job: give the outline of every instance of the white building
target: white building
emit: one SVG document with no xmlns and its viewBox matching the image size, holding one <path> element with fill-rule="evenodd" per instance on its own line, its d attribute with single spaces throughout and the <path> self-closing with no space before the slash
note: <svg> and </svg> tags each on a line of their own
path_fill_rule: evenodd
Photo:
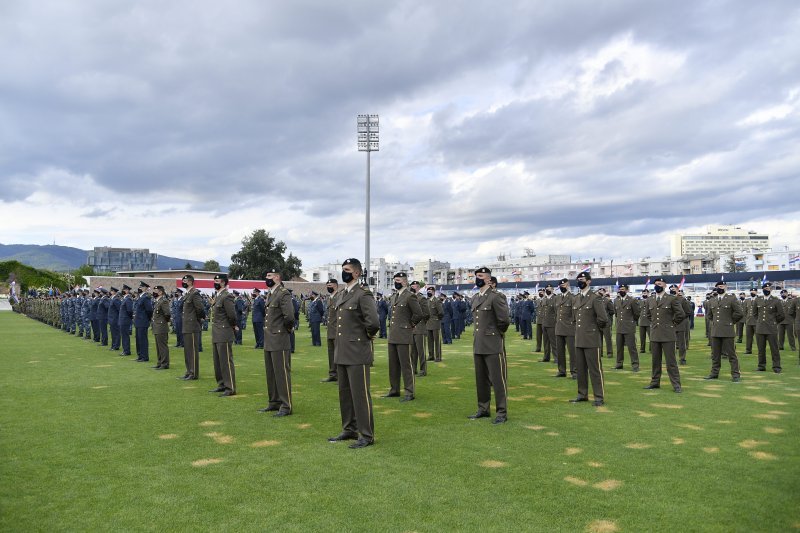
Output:
<svg viewBox="0 0 800 533">
<path fill-rule="evenodd" d="M 410 264 L 402 262 L 388 262 L 383 258 L 373 258 L 370 262 L 369 274 L 371 279 L 370 287 L 374 290 L 385 294 L 391 291 L 393 284 L 393 277 L 396 272 L 401 271 L 410 272 Z M 335 279 L 341 283 L 341 261 L 331 262 L 320 266 L 303 268 L 302 278 L 310 282 L 325 282 L 329 279 Z"/>
<path fill-rule="evenodd" d="M 428 259 L 427 261 L 419 261 L 414 264 L 414 279 L 425 284 L 442 284 L 440 280 L 443 279 L 441 273 L 450 270 L 450 264 L 451 263 Z M 439 277 L 435 274 L 439 272 Z"/>
<path fill-rule="evenodd" d="M 676 258 L 684 256 L 689 256 L 715 254 L 719 255 L 730 254 L 746 250 L 763 251 L 771 249 L 768 235 L 745 230 L 738 226 L 728 225 L 712 225 L 707 227 L 706 233 L 690 234 L 676 234 L 671 237 L 671 257 Z"/>
<path fill-rule="evenodd" d="M 731 255 L 735 258 L 737 266 L 745 271 L 750 272 L 789 270 L 800 270 L 800 250 L 790 250 L 786 247 L 782 250 L 774 250 L 763 252 L 759 251 L 743 252 L 728 255 L 722 260 L 726 263 L 730 261 Z"/>
</svg>

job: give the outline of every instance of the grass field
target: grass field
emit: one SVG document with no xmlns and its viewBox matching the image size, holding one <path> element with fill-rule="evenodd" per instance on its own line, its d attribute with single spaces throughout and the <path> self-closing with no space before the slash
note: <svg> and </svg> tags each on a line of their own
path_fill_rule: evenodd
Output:
<svg viewBox="0 0 800 533">
<path fill-rule="evenodd" d="M 325 441 L 340 430 L 336 384 L 319 383 L 326 374 L 326 348 L 312 348 L 307 327 L 301 326 L 293 367 L 295 415 L 279 420 L 256 411 L 266 404 L 263 354 L 253 348 L 252 329 L 245 330 L 245 344 L 234 348 L 239 396 L 224 399 L 205 391 L 214 388 L 209 332 L 205 333 L 199 382 L 175 381 L 183 372 L 182 349 L 172 348 L 172 369 L 161 372 L 19 315 L 0 312 L 2 407 L 0 414 L 0 531 L 204 530 L 227 531 L 786 531 L 800 530 L 800 373 L 797 353 L 783 352 L 784 374 L 756 373 L 754 356 L 742 356 L 743 383 L 731 384 L 726 366 L 719 381 L 703 382 L 710 366 L 700 319 L 682 375 L 684 394 L 674 394 L 668 386 L 655 392 L 641 389 L 649 381 L 649 353 L 643 356 L 643 372 L 614 371 L 606 358 L 607 407 L 566 403 L 576 393 L 574 380 L 552 378 L 555 365 L 535 362 L 541 357 L 513 331 L 509 333 L 509 423 L 497 426 L 465 418 L 476 410 L 470 334 L 444 349 L 444 363 L 429 363 L 429 376 L 417 379 L 418 399 L 408 403 L 378 398 L 388 387 L 385 343 L 377 342 L 372 385 L 376 416 L 376 445 L 359 451 Z"/>
</svg>

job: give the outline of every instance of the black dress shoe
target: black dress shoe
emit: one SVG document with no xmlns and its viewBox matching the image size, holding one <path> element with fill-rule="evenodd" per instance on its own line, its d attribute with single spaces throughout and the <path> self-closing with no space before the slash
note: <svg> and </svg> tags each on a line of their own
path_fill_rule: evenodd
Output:
<svg viewBox="0 0 800 533">
<path fill-rule="evenodd" d="M 577 375 L 571 375 L 571 379 L 573 380 L 577 380 Z"/>
<path fill-rule="evenodd" d="M 226 390 L 221 394 L 218 396 L 223 397 L 235 396 L 236 394 L 234 391 L 230 390 Z"/>
<path fill-rule="evenodd" d="M 773 372 L 777 374 L 778 374 L 782 373 L 782 369 L 778 368 L 779 369 L 773 369 Z"/>
<path fill-rule="evenodd" d="M 350 449 L 357 449 L 364 448 L 373 444 L 375 442 L 371 440 L 367 440 L 363 438 L 358 438 L 358 440 L 354 443 L 350 445 L 349 446 Z"/>
<path fill-rule="evenodd" d="M 550 362 L 550 359 L 542 359 L 537 362 L 543 363 L 546 362 Z"/>
<path fill-rule="evenodd" d="M 618 365 L 613 368 L 616 370 L 622 370 L 623 368 L 623 366 L 622 365 Z"/>
<path fill-rule="evenodd" d="M 421 372 L 415 375 L 418 377 L 426 377 L 427 375 L 427 373 L 425 372 Z"/>
<path fill-rule="evenodd" d="M 655 385 L 651 384 L 642 388 L 646 390 L 656 389 L 660 389 L 660 385 Z"/>
<path fill-rule="evenodd" d="M 756 371 L 759 372 L 764 372 L 767 370 L 764 368 L 757 368 Z"/>
<path fill-rule="evenodd" d="M 167 366 L 161 366 L 159 367 L 155 367 L 156 370 L 166 370 L 170 368 Z"/>
<path fill-rule="evenodd" d="M 336 436 L 328 438 L 328 442 L 336 442 L 348 440 L 358 440 L 358 433 L 343 432 Z"/>
<path fill-rule="evenodd" d="M 159 369 L 162 367 L 159 365 L 155 365 L 157 366 L 152 366 L 151 368 L 155 369 Z"/>
<path fill-rule="evenodd" d="M 327 378 L 320 381 L 320 382 L 324 383 L 331 382 L 337 382 L 337 378 L 335 377 L 329 377 Z"/>
<path fill-rule="evenodd" d="M 674 388 L 674 392 L 677 393 L 682 393 L 682 388 L 679 386 L 678 386 Z"/>
<path fill-rule="evenodd" d="M 732 382 L 737 383 L 741 382 L 741 378 L 739 377 L 733 377 L 732 380 Z"/>
<path fill-rule="evenodd" d="M 559 373 L 557 374 L 551 377 L 557 378 L 566 377 L 566 374 L 564 373 Z"/>
<path fill-rule="evenodd" d="M 507 418 L 502 416 L 497 416 L 492 422 L 493 425 L 504 423 L 507 421 Z"/>
<path fill-rule="evenodd" d="M 482 418 L 486 417 L 490 417 L 490 413 L 483 411 L 479 411 L 474 414 L 467 417 L 473 420 Z"/>
<path fill-rule="evenodd" d="M 401 403 L 405 402 L 412 401 L 416 398 L 415 397 L 411 395 L 405 395 L 400 401 Z"/>
<path fill-rule="evenodd" d="M 217 388 L 207 391 L 211 393 L 216 393 L 223 392 L 226 390 L 225 387 L 217 387 Z"/>
<path fill-rule="evenodd" d="M 596 400 L 592 402 L 592 405 L 596 407 L 599 407 L 604 405 L 604 401 L 602 400 Z"/>
<path fill-rule="evenodd" d="M 745 351 L 744 354 L 751 354 L 754 352 L 750 351 Z"/>
<path fill-rule="evenodd" d="M 389 398 L 396 397 L 400 397 L 400 394 L 398 393 L 391 393 L 391 392 L 381 396 L 383 398 Z"/>
<path fill-rule="evenodd" d="M 703 378 L 705 380 L 711 380 L 718 379 L 718 376 L 713 375 L 709 375 Z"/>
<path fill-rule="evenodd" d="M 587 402 L 589 401 L 588 398 L 577 397 L 569 400 L 569 403 L 576 403 L 583 402 Z"/>
<path fill-rule="evenodd" d="M 681 360 L 680 363 L 680 365 L 685 365 L 683 366 L 687 365 L 687 361 L 685 360 Z"/>
<path fill-rule="evenodd" d="M 286 411 L 280 410 L 278 412 L 271 416 L 276 417 L 283 417 L 290 416 L 292 413 L 290 411 Z"/>
<path fill-rule="evenodd" d="M 641 370 L 637 367 L 636 367 L 632 369 L 632 372 L 638 372 Z"/>
<path fill-rule="evenodd" d="M 434 361 L 435 359 L 431 357 L 430 357 L 425 360 L 427 361 Z"/>
<path fill-rule="evenodd" d="M 279 409 L 278 407 L 272 406 L 267 406 L 267 407 L 259 409 L 258 408 L 258 412 L 263 412 L 278 411 Z"/>
</svg>

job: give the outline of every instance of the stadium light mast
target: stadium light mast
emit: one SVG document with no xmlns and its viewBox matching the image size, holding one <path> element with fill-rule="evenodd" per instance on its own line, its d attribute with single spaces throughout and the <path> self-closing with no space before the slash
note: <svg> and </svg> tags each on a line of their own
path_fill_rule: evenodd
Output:
<svg viewBox="0 0 800 533">
<path fill-rule="evenodd" d="M 376 114 L 361 114 L 357 116 L 357 140 L 358 150 L 366 153 L 366 198 L 365 221 L 365 246 L 364 283 L 369 285 L 370 257 L 370 172 L 370 155 L 372 151 L 379 151 L 379 116 Z"/>
</svg>

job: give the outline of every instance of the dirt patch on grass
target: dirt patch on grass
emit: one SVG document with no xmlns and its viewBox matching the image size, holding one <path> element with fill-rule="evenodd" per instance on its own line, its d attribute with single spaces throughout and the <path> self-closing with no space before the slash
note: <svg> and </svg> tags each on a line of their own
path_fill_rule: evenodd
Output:
<svg viewBox="0 0 800 533">
<path fill-rule="evenodd" d="M 94 386 L 90 388 L 97 390 L 98 389 L 102 389 L 109 388 L 109 386 L 107 385 L 97 385 L 99 386 Z"/>
<path fill-rule="evenodd" d="M 560 433 L 551 431 L 552 432 L 546 432 L 545 434 L 549 436 L 559 436 L 559 434 Z"/>
<path fill-rule="evenodd" d="M 710 454 L 717 453 L 719 452 L 719 448 L 717 447 L 705 447 L 704 446 L 703 451 Z"/>
<path fill-rule="evenodd" d="M 647 417 L 645 418 L 653 417 L 658 416 L 652 413 L 641 411 L 634 411 L 641 417 Z"/>
<path fill-rule="evenodd" d="M 572 476 L 568 476 L 564 478 L 564 481 L 577 486 L 587 486 L 588 482 L 579 478 Z"/>
<path fill-rule="evenodd" d="M 594 468 L 601 468 L 605 465 L 603 463 L 591 461 L 587 463 L 588 465 Z"/>
<path fill-rule="evenodd" d="M 216 421 L 209 420 L 201 422 L 198 424 L 202 427 L 211 427 L 221 425 L 221 421 Z"/>
<path fill-rule="evenodd" d="M 711 393 L 697 392 L 693 394 L 701 397 L 710 398 L 720 398 L 723 397 L 719 394 Z"/>
<path fill-rule="evenodd" d="M 750 401 L 762 404 L 780 406 L 787 405 L 787 402 L 773 401 L 765 397 L 761 396 L 743 396 L 742 398 Z"/>
<path fill-rule="evenodd" d="M 575 455 L 581 453 L 583 450 L 581 448 L 573 447 L 568 447 L 567 449 L 566 447 L 564 454 L 568 456 Z"/>
<path fill-rule="evenodd" d="M 653 407 L 669 409 L 682 409 L 684 405 L 673 404 L 653 403 L 654 404 L 649 404 Z"/>
<path fill-rule="evenodd" d="M 219 458 L 209 458 L 207 459 L 202 459 L 194 461 L 190 464 L 195 467 L 203 467 L 223 462 L 223 459 Z"/>
<path fill-rule="evenodd" d="M 767 452 L 759 451 L 748 452 L 750 456 L 758 460 L 774 460 L 778 458 L 775 455 Z"/>
<path fill-rule="evenodd" d="M 415 413 L 411 416 L 417 417 L 415 418 L 425 419 L 429 418 L 433 416 L 432 413 L 426 412 L 417 412 L 419 413 Z"/>
<path fill-rule="evenodd" d="M 677 424 L 675 425 L 682 428 L 689 429 L 695 431 L 701 431 L 705 429 L 701 426 L 692 424 Z"/>
<path fill-rule="evenodd" d="M 158 436 L 158 438 L 162 440 L 171 440 L 176 438 L 179 436 L 176 434 L 163 434 Z"/>
<path fill-rule="evenodd" d="M 770 444 L 766 441 L 760 441 L 753 439 L 748 439 L 738 443 L 739 446 L 746 449 L 752 449 L 763 445 Z"/>
<path fill-rule="evenodd" d="M 479 465 L 485 468 L 502 468 L 507 466 L 507 463 L 501 461 L 493 460 L 486 460 L 482 462 Z"/>
<path fill-rule="evenodd" d="M 618 480 L 610 479 L 606 480 L 593 484 L 593 488 L 599 489 L 608 492 L 616 489 L 622 486 L 623 482 Z"/>
<path fill-rule="evenodd" d="M 608 520 L 594 520 L 586 526 L 585 532 L 590 533 L 615 533 L 621 530 L 614 521 Z"/>
<path fill-rule="evenodd" d="M 635 442 L 633 443 L 629 443 L 624 446 L 629 449 L 641 450 L 648 449 L 652 447 L 652 445 L 644 443 L 639 443 Z"/>
<path fill-rule="evenodd" d="M 280 444 L 280 441 L 274 440 L 261 440 L 263 441 L 258 441 L 251 444 L 250 445 L 251 447 L 256 448 L 276 446 Z"/>
<path fill-rule="evenodd" d="M 545 429 L 545 426 L 535 425 L 526 425 L 525 428 L 528 429 L 536 431 L 539 431 Z"/>
<path fill-rule="evenodd" d="M 297 427 L 299 429 L 308 429 L 312 427 L 313 426 L 309 423 L 301 423 L 303 424 L 298 424 Z"/>
<path fill-rule="evenodd" d="M 780 434 L 785 432 L 785 430 L 781 428 L 769 427 L 764 427 L 763 429 L 766 433 L 773 434 Z"/>
</svg>

